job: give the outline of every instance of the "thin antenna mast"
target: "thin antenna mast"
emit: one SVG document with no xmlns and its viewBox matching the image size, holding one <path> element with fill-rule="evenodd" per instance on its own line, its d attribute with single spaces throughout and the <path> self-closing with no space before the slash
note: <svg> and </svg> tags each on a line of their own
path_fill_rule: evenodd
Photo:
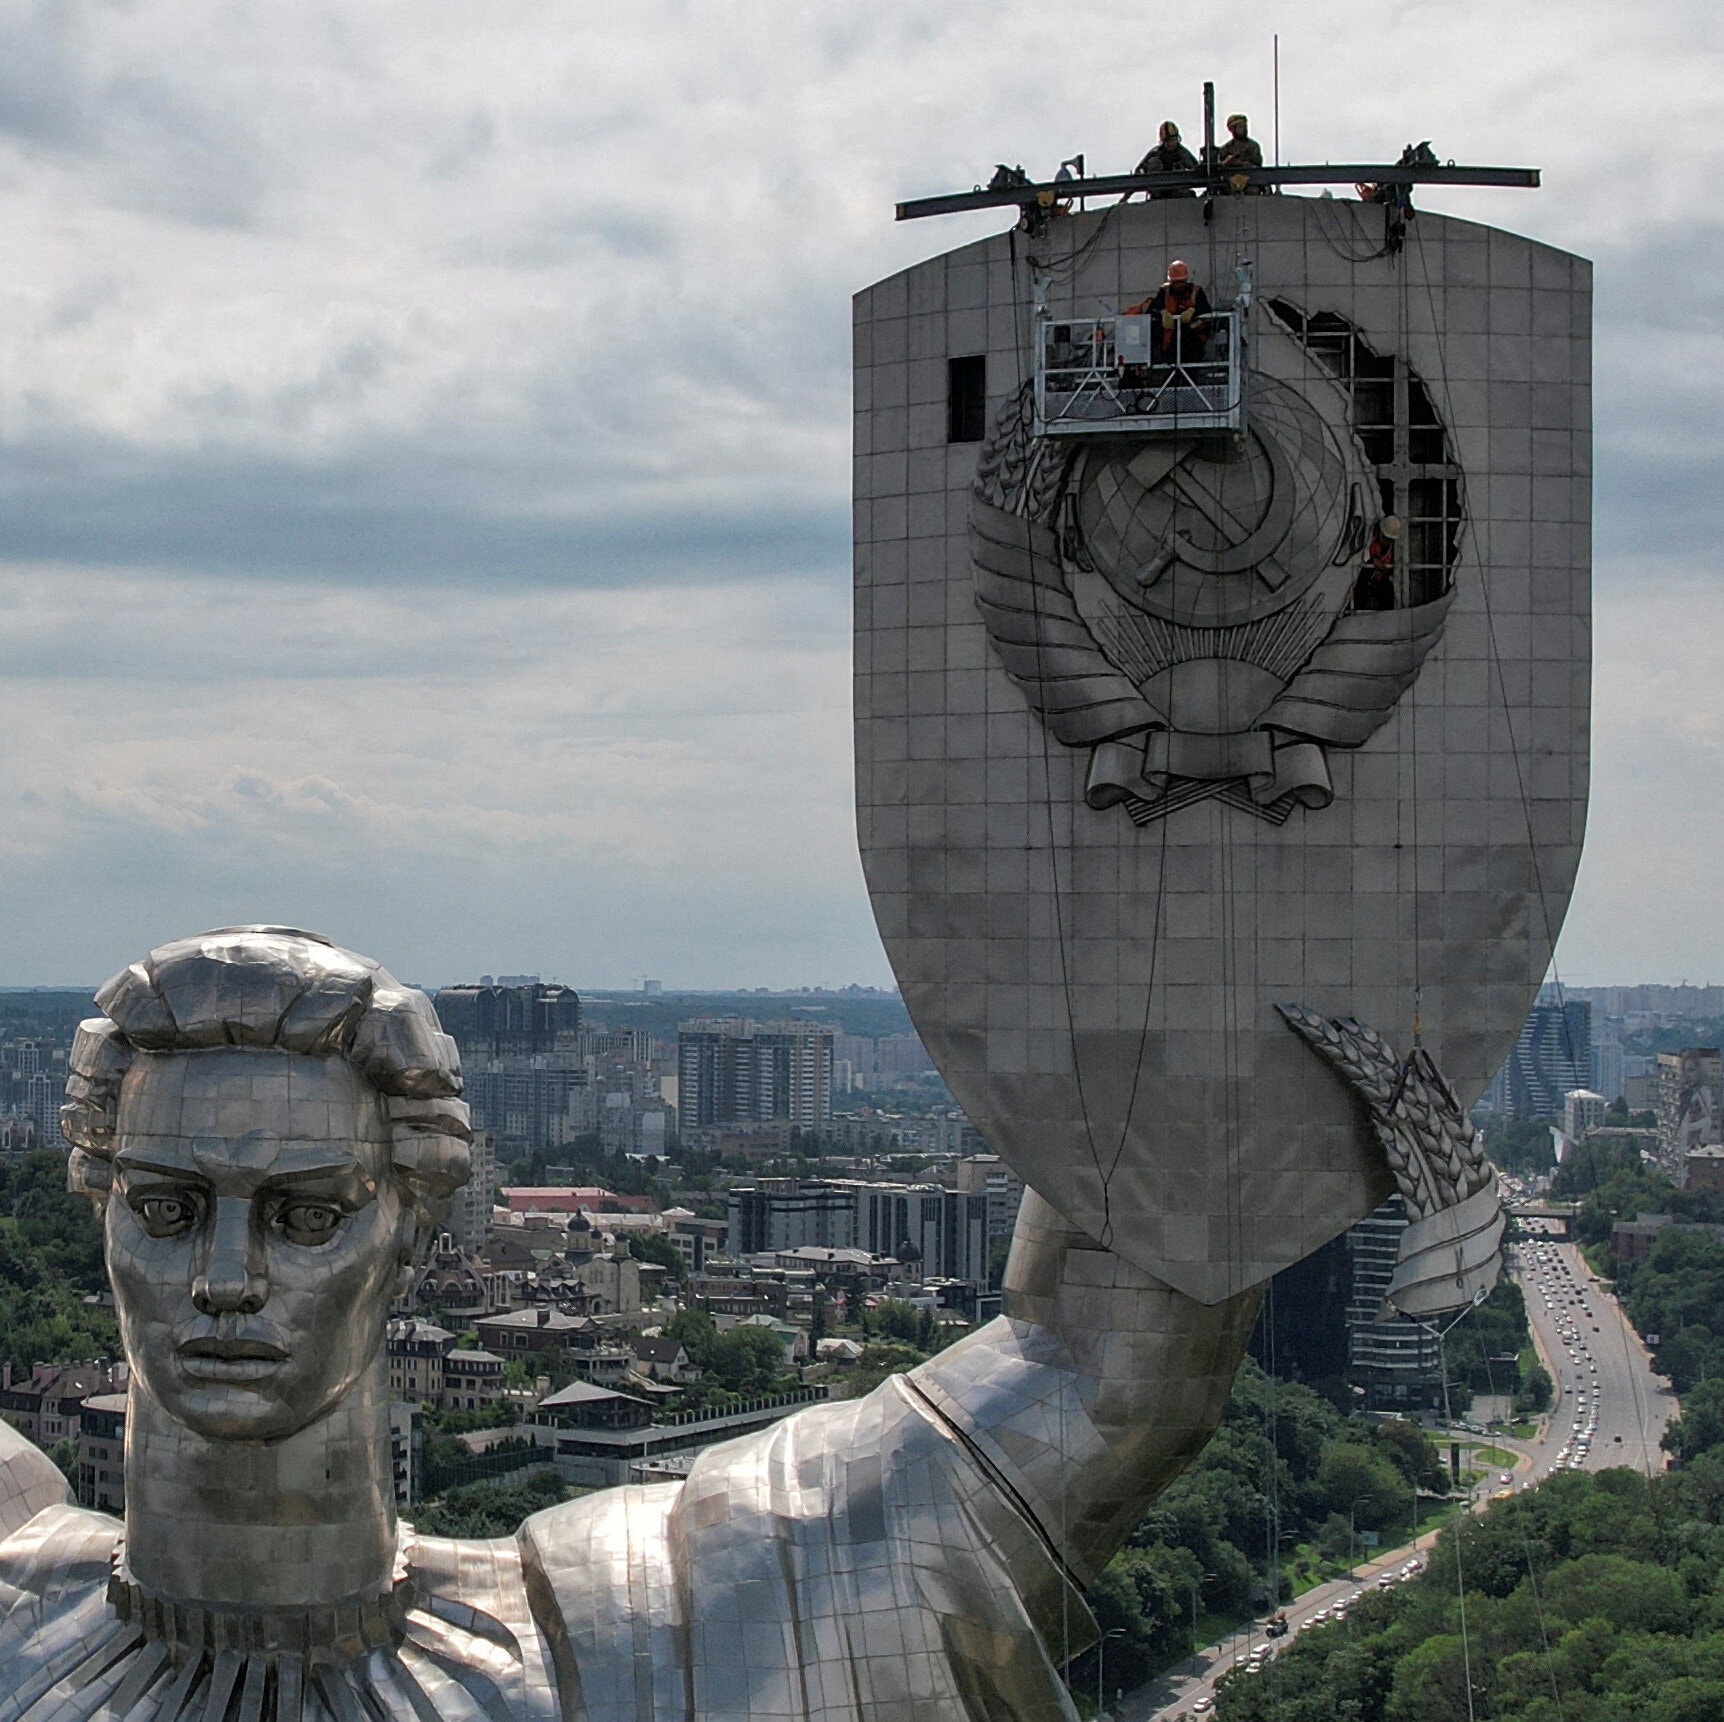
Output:
<svg viewBox="0 0 1724 1722">
<path fill-rule="evenodd" d="M 1273 37 L 1273 86 L 1274 132 L 1273 145 L 1275 166 L 1280 167 L 1280 104 L 1279 81 L 1279 36 L 1276 32 Z"/>
</svg>

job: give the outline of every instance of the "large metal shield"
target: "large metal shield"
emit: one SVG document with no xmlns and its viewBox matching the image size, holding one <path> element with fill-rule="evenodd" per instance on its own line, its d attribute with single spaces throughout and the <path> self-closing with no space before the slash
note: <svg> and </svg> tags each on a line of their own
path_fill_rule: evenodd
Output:
<svg viewBox="0 0 1724 1722">
<path fill-rule="evenodd" d="M 1310 1024 L 1353 1018 L 1400 1056 L 1421 1047 L 1466 1107 L 1507 1053 L 1546 971 L 1580 855 L 1586 800 L 1589 685 L 1590 271 L 1587 262 L 1507 233 L 1420 213 L 1399 253 L 1384 250 L 1380 212 L 1324 198 L 1257 197 L 1135 205 L 969 245 L 875 285 L 855 300 L 856 754 L 861 851 L 878 922 L 913 1020 L 953 1091 L 990 1143 L 1070 1219 L 1145 1269 L 1210 1303 L 1270 1276 L 1369 1211 L 1394 1185 L 1366 1110 L 1312 1043 Z M 1042 435 L 1033 389 L 1036 285 L 1066 341 L 1097 338 L 1086 323 L 1151 295 L 1174 257 L 1185 258 L 1217 308 L 1241 301 L 1248 388 L 1245 435 L 1174 437 L 1159 431 Z"/>
</svg>

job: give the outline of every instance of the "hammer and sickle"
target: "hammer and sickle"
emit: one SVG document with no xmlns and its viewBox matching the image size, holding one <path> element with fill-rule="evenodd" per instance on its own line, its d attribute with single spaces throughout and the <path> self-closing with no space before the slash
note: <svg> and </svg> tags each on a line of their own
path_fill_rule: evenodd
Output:
<svg viewBox="0 0 1724 1722">
<path fill-rule="evenodd" d="M 1191 442 L 1152 445 L 1135 459 L 1128 470 L 1149 491 L 1171 482 L 1176 500 L 1196 510 L 1225 541 L 1236 532 L 1245 535 L 1212 550 L 1194 544 L 1184 532 L 1173 530 L 1157 554 L 1137 571 L 1137 583 L 1146 588 L 1154 584 L 1176 560 L 1203 575 L 1232 575 L 1250 570 L 1272 591 L 1285 584 L 1286 574 L 1267 566 L 1267 560 L 1288 536 L 1295 512 L 1295 489 L 1291 465 L 1277 440 L 1270 435 L 1253 438 L 1268 458 L 1271 483 L 1268 507 L 1255 527 L 1239 517 L 1192 466 L 1199 445 Z"/>
</svg>

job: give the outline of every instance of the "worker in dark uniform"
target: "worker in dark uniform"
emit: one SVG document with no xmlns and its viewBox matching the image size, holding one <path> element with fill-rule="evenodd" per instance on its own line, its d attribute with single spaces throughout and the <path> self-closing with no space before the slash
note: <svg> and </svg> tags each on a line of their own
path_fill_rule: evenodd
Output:
<svg viewBox="0 0 1724 1722">
<path fill-rule="evenodd" d="M 1148 314 L 1156 319 L 1153 349 L 1154 363 L 1159 366 L 1194 363 L 1204 357 L 1211 333 L 1207 321 L 1211 307 L 1204 289 L 1192 279 L 1188 263 L 1175 259 L 1169 266 L 1164 284 L 1152 297 L 1128 308 L 1128 315 Z"/>
<path fill-rule="evenodd" d="M 1221 190 L 1228 195 L 1260 195 L 1265 188 L 1251 185 L 1243 176 L 1246 171 L 1264 166 L 1261 146 L 1249 136 L 1247 115 L 1234 113 L 1226 121 L 1230 138 L 1217 150 L 1217 162 L 1222 174 Z"/>
<path fill-rule="evenodd" d="M 1198 168 L 1197 158 L 1182 144 L 1180 130 L 1173 120 L 1165 120 L 1160 124 L 1158 144 L 1141 159 L 1134 171 L 1139 174 L 1184 172 L 1195 173 Z M 1147 196 L 1153 200 L 1194 197 L 1196 193 L 1194 188 L 1174 188 L 1149 192 Z"/>
<path fill-rule="evenodd" d="M 1394 549 L 1403 529 L 1399 517 L 1388 515 L 1380 521 L 1367 546 L 1365 561 L 1358 574 L 1353 593 L 1353 608 L 1357 611 L 1387 611 L 1395 608 L 1394 569 Z"/>
</svg>

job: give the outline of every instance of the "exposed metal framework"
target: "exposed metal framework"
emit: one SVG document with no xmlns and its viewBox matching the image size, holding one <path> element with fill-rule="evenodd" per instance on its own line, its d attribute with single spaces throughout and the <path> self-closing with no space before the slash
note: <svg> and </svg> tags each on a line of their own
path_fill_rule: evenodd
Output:
<svg viewBox="0 0 1724 1722">
<path fill-rule="evenodd" d="M 1452 185 L 1536 189 L 1541 185 L 1540 169 L 1448 165 L 1384 164 L 1325 164 L 1318 166 L 1265 167 L 1243 171 L 1216 169 L 1173 173 L 1128 174 L 1034 182 L 914 199 L 896 204 L 896 219 L 901 221 L 995 207 L 1054 206 L 1074 199 L 1184 190 L 1216 190 L 1224 180 L 1245 180 L 1251 189 L 1306 185 Z"/>
</svg>

